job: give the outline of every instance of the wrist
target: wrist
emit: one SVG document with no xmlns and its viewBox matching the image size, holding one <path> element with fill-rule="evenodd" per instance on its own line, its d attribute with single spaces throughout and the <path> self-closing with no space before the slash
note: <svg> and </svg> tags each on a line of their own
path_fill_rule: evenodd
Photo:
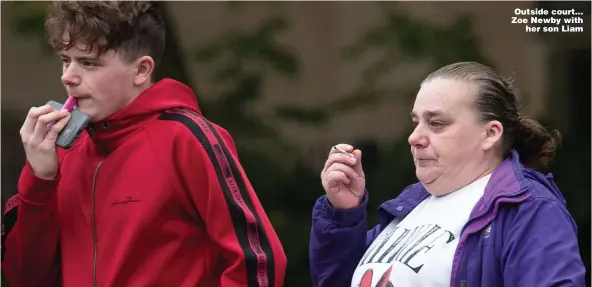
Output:
<svg viewBox="0 0 592 287">
<path fill-rule="evenodd" d="M 58 171 L 50 172 L 43 172 L 36 169 L 31 163 L 27 161 L 27 165 L 31 173 L 36 177 L 43 180 L 49 181 L 57 179 Z"/>
<path fill-rule="evenodd" d="M 18 192 L 22 200 L 32 203 L 42 204 L 51 202 L 55 196 L 59 180 L 59 171 L 53 179 L 44 179 L 33 173 L 33 171 L 28 162 L 27 162 L 20 175 L 18 186 Z"/>
<path fill-rule="evenodd" d="M 347 208 L 342 208 L 334 207 L 330 202 L 326 196 L 325 199 L 325 208 L 326 216 L 332 220 L 336 226 L 341 228 L 354 226 L 364 219 L 366 215 L 366 209 L 368 201 L 368 196 L 366 191 L 365 191 L 360 203 L 356 206 L 351 207 Z"/>
</svg>

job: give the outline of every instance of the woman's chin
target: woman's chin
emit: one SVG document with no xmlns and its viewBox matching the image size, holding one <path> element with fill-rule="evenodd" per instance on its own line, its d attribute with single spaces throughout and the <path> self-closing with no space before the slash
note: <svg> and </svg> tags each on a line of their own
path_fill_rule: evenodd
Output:
<svg viewBox="0 0 592 287">
<path fill-rule="evenodd" d="M 428 185 L 432 183 L 437 179 L 438 175 L 436 172 L 427 168 L 423 168 L 419 167 L 420 168 L 416 168 L 416 176 L 420 182 L 421 181 L 423 185 Z"/>
</svg>

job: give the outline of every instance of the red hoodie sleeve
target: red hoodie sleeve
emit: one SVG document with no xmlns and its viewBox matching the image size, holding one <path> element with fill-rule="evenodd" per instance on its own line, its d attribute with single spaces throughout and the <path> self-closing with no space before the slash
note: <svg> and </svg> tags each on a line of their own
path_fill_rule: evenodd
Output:
<svg viewBox="0 0 592 287">
<path fill-rule="evenodd" d="M 181 179 L 200 215 L 205 224 L 209 236 L 221 249 L 225 264 L 220 286 L 269 286 L 279 287 L 283 285 L 287 264 L 287 260 L 282 245 L 245 173 L 238 160 L 235 147 L 230 135 L 223 129 L 209 122 L 201 116 L 185 113 L 170 114 L 171 119 L 182 123 L 189 129 L 188 133 L 175 143 L 176 162 L 181 164 L 177 169 L 181 174 Z"/>
<path fill-rule="evenodd" d="M 58 227 L 56 209 L 56 196 L 59 177 L 54 180 L 44 180 L 37 177 L 32 173 L 28 164 L 22 169 L 18 184 L 18 193 L 8 200 L 5 207 L 4 221 L 2 225 L 2 269 L 10 285 L 14 287 L 27 286 L 59 286 L 60 275 L 59 277 Z"/>
</svg>

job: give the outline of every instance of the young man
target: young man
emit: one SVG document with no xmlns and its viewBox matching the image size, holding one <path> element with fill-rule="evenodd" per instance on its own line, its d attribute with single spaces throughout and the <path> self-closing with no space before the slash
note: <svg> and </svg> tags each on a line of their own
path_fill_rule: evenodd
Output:
<svg viewBox="0 0 592 287">
<path fill-rule="evenodd" d="M 21 136 L 28 160 L 20 176 L 18 193 L 7 205 L 2 240 L 2 268 L 12 287 L 45 286 L 229 286 L 282 286 L 287 262 L 282 246 L 240 164 L 230 135 L 225 130 L 201 117 L 193 92 L 186 86 L 169 78 L 152 84 L 153 72 L 163 51 L 164 39 L 163 21 L 152 2 L 90 2 L 56 2 L 51 5 L 46 24 L 50 44 L 60 52 L 63 63 L 62 81 L 69 95 L 78 99 L 78 111 L 91 116 L 91 123 L 70 150 L 56 149 L 55 142 L 58 134 L 70 117 L 68 112 L 56 111 L 48 106 L 31 108 L 21 129 Z M 48 124 L 55 121 L 54 125 L 47 131 Z"/>
</svg>

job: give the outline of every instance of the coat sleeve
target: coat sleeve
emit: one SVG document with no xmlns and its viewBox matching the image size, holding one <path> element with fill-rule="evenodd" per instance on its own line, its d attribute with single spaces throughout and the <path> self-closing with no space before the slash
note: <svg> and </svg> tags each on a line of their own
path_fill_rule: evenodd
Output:
<svg viewBox="0 0 592 287">
<path fill-rule="evenodd" d="M 56 200 L 57 186 L 60 179 L 50 180 L 45 180 L 35 177 L 27 163 L 22 169 L 18 184 L 18 193 L 7 201 L 5 208 L 4 220 L 2 226 L 2 269 L 7 280 L 11 286 L 60 286 L 60 264 L 58 246 L 59 231 L 58 226 Z"/>
<path fill-rule="evenodd" d="M 198 115 L 180 113 L 168 115 L 169 119 L 180 122 L 189 129 L 189 133 L 177 140 L 175 146 L 175 161 L 180 165 L 177 170 L 185 190 L 204 223 L 208 235 L 221 252 L 222 277 L 219 282 L 220 286 L 262 286 L 279 287 L 283 285 L 287 264 L 287 260 L 281 243 L 255 191 L 251 185 L 238 159 L 235 146 L 228 132 Z"/>
<path fill-rule="evenodd" d="M 352 277 L 356 267 L 370 243 L 378 236 L 380 230 L 378 225 L 367 232 L 366 211 L 368 200 L 368 193 L 366 192 L 359 207 L 344 210 L 334 209 L 328 201 L 327 197 L 324 195 L 317 200 L 313 208 L 312 223 L 309 248 L 309 256 L 312 280 L 315 287 L 350 286 Z"/>
<path fill-rule="evenodd" d="M 575 222 L 562 204 L 550 199 L 537 198 L 521 204 L 508 231 L 504 232 L 505 236 L 502 257 L 504 286 L 576 287 L 585 286 L 585 268 L 579 252 Z"/>
</svg>

